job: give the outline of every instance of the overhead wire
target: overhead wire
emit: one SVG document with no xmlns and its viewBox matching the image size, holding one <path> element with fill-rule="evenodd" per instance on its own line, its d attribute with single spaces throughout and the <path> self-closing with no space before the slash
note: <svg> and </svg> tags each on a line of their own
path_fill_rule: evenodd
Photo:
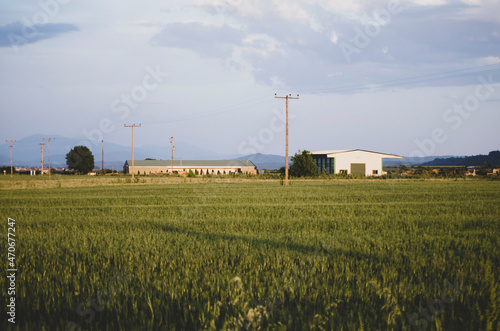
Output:
<svg viewBox="0 0 500 331">
<path fill-rule="evenodd" d="M 500 72 L 500 63 L 465 68 L 454 70 L 407 77 L 389 80 L 345 86 L 329 87 L 321 89 L 317 88 L 301 90 L 301 94 L 314 94 L 358 92 L 375 89 L 380 89 L 418 84 L 444 80 L 459 79 L 477 75 L 481 75 L 496 72 Z M 215 108 L 201 113 L 176 117 L 162 121 L 158 121 L 142 123 L 146 125 L 159 124 L 164 124 L 197 119 L 220 115 L 231 112 L 253 109 L 273 103 L 275 99 L 265 95 L 264 95 L 233 104 Z"/>
<path fill-rule="evenodd" d="M 270 97 L 266 95 L 259 96 L 261 97 L 254 98 L 233 104 L 217 108 L 212 109 L 212 110 L 196 114 L 187 115 L 173 118 L 163 121 L 158 121 L 142 123 L 143 124 L 164 124 L 182 121 L 191 120 L 218 115 L 219 115 L 244 109 L 254 108 L 272 103 L 275 100 L 268 98 Z"/>
<path fill-rule="evenodd" d="M 373 89 L 374 88 L 385 88 L 402 86 L 429 82 L 434 81 L 463 78 L 475 75 L 488 74 L 486 73 L 500 72 L 500 63 L 492 64 L 448 71 L 408 77 L 382 81 L 346 86 L 342 86 L 319 89 L 311 89 L 302 91 L 303 94 L 314 94 L 344 92 L 354 92 Z"/>
</svg>

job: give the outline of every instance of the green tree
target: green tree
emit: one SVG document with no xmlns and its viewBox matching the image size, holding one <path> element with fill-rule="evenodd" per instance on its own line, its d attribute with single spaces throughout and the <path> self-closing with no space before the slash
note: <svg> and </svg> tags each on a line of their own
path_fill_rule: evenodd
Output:
<svg viewBox="0 0 500 331">
<path fill-rule="evenodd" d="M 95 165 L 94 162 L 94 157 L 92 153 L 89 148 L 85 146 L 79 145 L 70 150 L 66 155 L 66 161 L 68 168 L 84 174 L 91 172 Z"/>
<path fill-rule="evenodd" d="M 284 177 L 285 175 L 286 169 L 287 168 L 283 166 L 283 167 L 280 168 L 279 171 L 280 176 Z"/>
<path fill-rule="evenodd" d="M 296 177 L 311 176 L 315 175 L 317 172 L 317 167 L 314 161 L 310 152 L 306 150 L 297 153 L 291 158 L 292 164 L 290 167 L 290 171 L 291 175 Z"/>
</svg>

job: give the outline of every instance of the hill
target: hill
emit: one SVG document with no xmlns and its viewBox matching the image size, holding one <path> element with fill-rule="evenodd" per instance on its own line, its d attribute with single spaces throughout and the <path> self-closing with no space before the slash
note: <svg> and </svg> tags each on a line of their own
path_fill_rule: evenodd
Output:
<svg viewBox="0 0 500 331">
<path fill-rule="evenodd" d="M 255 153 L 257 154 L 251 154 L 246 156 L 235 158 L 235 160 L 245 160 L 247 159 L 251 161 L 256 165 L 258 169 L 264 169 L 273 170 L 278 169 L 285 166 L 285 156 L 270 154 Z"/>
<path fill-rule="evenodd" d="M 483 166 L 489 164 L 496 166 L 500 165 L 500 151 L 492 151 L 487 155 L 480 155 L 460 157 L 441 158 L 437 158 L 429 162 L 421 164 L 423 166 Z"/>
<path fill-rule="evenodd" d="M 36 134 L 18 140 L 14 143 L 13 156 L 13 160 L 14 166 L 40 166 L 41 156 L 41 148 L 40 143 L 45 143 L 44 154 L 44 164 L 48 166 L 48 145 L 44 138 L 55 138 L 51 143 L 51 163 L 53 167 L 66 167 L 66 162 L 65 155 L 75 146 L 85 144 L 93 153 L 95 160 L 95 166 L 100 169 L 102 158 L 102 146 L 100 141 L 91 141 L 44 134 Z M 126 160 L 131 158 L 131 147 L 104 141 L 104 167 L 117 170 L 120 170 Z M 181 141 L 177 141 L 174 154 L 174 158 L 207 160 L 208 159 L 229 159 L 235 156 L 222 155 L 208 150 L 205 150 Z M 148 145 L 134 147 L 135 160 L 148 158 L 161 159 L 170 159 L 171 155 L 170 146 L 159 146 Z M 9 144 L 0 144 L 0 165 L 10 165 Z"/>
</svg>

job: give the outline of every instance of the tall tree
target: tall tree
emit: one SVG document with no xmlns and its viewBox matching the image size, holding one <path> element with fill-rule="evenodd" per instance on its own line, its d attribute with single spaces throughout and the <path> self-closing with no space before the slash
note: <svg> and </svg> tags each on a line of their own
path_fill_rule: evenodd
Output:
<svg viewBox="0 0 500 331">
<path fill-rule="evenodd" d="M 305 150 L 300 153 L 296 153 L 291 159 L 293 163 L 290 168 L 291 175 L 296 177 L 311 176 L 317 174 L 317 167 L 314 161 L 310 152 Z"/>
<path fill-rule="evenodd" d="M 91 172 L 95 165 L 94 161 L 94 157 L 92 153 L 89 148 L 85 146 L 80 145 L 76 146 L 67 153 L 66 158 L 66 162 L 69 169 L 75 170 L 79 173 L 87 174 L 87 173 Z"/>
</svg>

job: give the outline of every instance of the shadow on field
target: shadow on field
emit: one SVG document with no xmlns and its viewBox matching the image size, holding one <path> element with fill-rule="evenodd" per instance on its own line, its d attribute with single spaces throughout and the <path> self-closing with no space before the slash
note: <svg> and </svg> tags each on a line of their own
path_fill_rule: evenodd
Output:
<svg viewBox="0 0 500 331">
<path fill-rule="evenodd" d="M 283 237 L 283 241 L 279 241 L 268 239 L 261 239 L 238 235 L 233 235 L 217 233 L 209 233 L 184 229 L 166 225 L 161 225 L 157 228 L 166 232 L 177 234 L 181 234 L 194 237 L 198 239 L 210 241 L 215 240 L 221 240 L 231 242 L 238 242 L 245 243 L 251 246 L 265 248 L 291 250 L 302 253 L 311 254 L 323 254 L 327 255 L 351 257 L 359 259 L 386 260 L 384 262 L 389 262 L 391 256 L 387 255 L 382 256 L 379 254 L 369 254 L 355 250 L 338 247 L 332 247 L 332 245 L 326 245 L 317 238 L 315 244 L 309 245 L 296 243 L 289 237 Z"/>
</svg>

